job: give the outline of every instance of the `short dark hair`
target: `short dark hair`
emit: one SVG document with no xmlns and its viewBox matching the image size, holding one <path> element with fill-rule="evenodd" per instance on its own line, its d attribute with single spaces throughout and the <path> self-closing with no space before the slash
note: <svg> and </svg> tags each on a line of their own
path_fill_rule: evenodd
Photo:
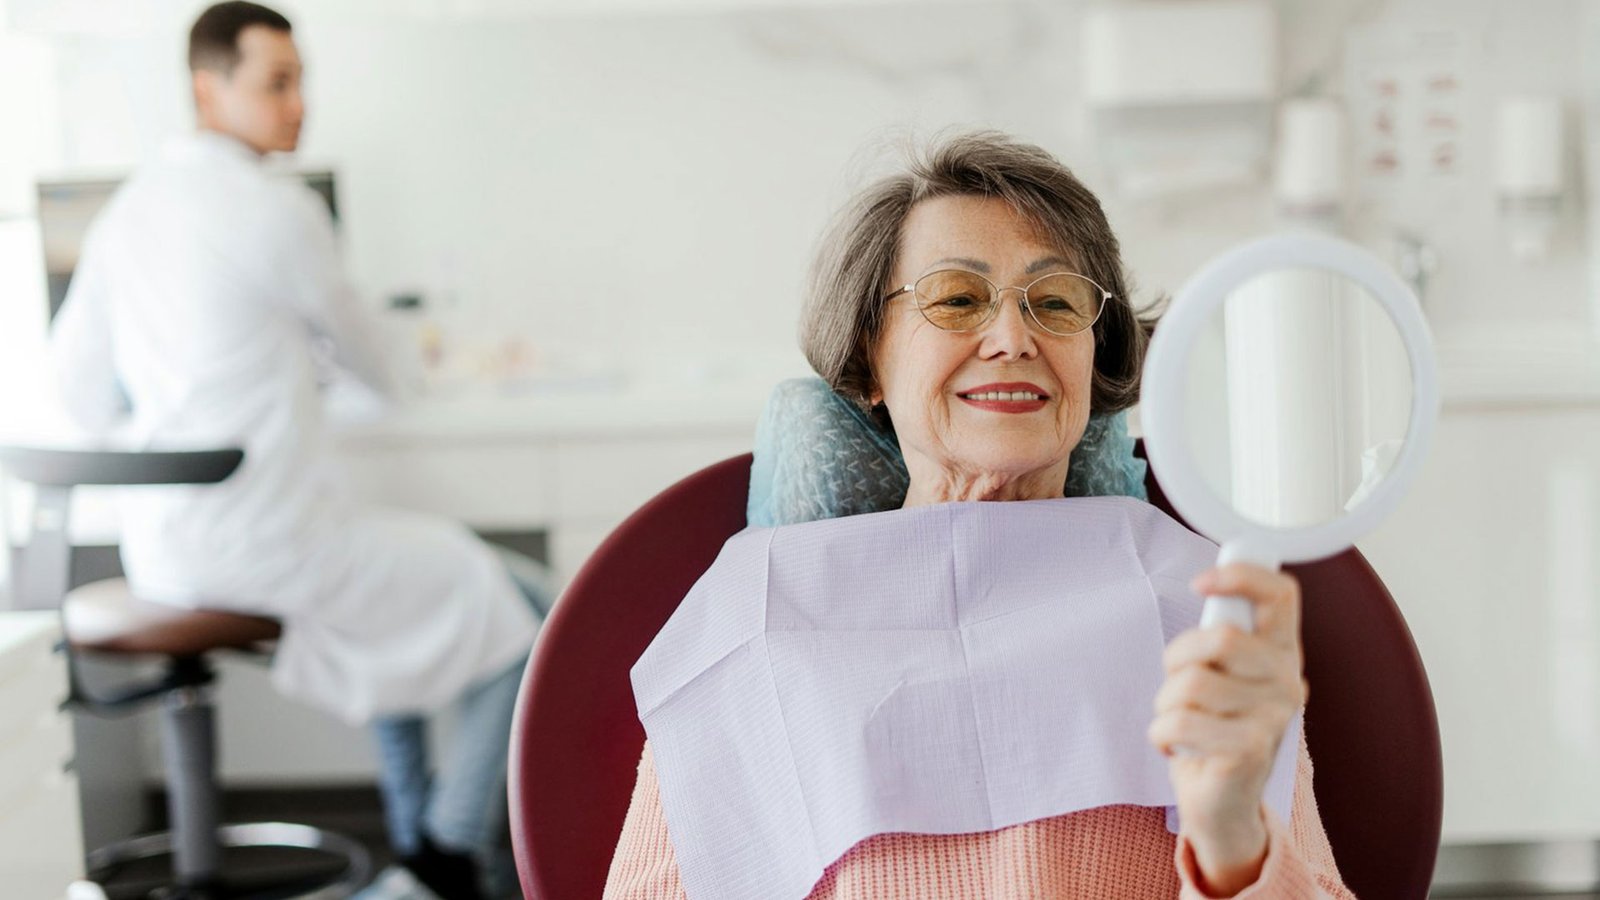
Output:
<svg viewBox="0 0 1600 900">
<path fill-rule="evenodd" d="M 1119 244 L 1096 196 L 1059 161 L 1043 149 L 994 130 L 948 133 L 912 155 L 902 171 L 865 187 L 838 214 L 822 242 L 812 268 L 801 325 L 801 347 L 814 369 L 836 392 L 871 412 L 869 397 L 877 381 L 872 366 L 873 351 L 883 327 L 885 300 L 905 221 L 914 205 L 930 198 L 953 195 L 1001 198 L 1034 223 L 1045 240 L 1078 262 L 1079 271 L 1114 295 L 1094 325 L 1095 349 L 1090 404 L 1095 413 L 1114 413 L 1137 403 L 1144 352 L 1156 320 L 1155 304 L 1140 311 L 1129 301 L 1130 281 L 1121 261 Z"/>
<path fill-rule="evenodd" d="M 264 6 L 243 0 L 230 0 L 209 6 L 196 20 L 189 33 L 188 62 L 191 71 L 212 70 L 230 76 L 242 57 L 238 44 L 239 34 L 249 27 L 259 25 L 278 31 L 292 32 L 291 22 L 281 14 Z"/>
</svg>

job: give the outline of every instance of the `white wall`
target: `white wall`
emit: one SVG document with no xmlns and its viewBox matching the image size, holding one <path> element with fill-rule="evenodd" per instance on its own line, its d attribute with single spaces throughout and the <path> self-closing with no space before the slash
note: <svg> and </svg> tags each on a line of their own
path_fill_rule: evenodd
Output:
<svg viewBox="0 0 1600 900">
<path fill-rule="evenodd" d="M 909 3 L 713 14 L 550 16 L 512 14 L 510 4 L 390 5 L 334 0 L 286 6 L 308 65 L 309 118 L 301 157 L 339 169 L 351 271 L 374 299 L 416 289 L 458 304 L 452 320 L 467 334 L 521 332 L 553 363 L 597 367 L 665 352 L 670 364 L 708 355 L 790 352 L 799 291 L 814 240 L 831 210 L 899 137 L 957 123 L 1014 129 L 1054 150 L 1097 188 L 1109 186 L 1078 97 L 1077 5 Z M 1454 175 L 1380 177 L 1358 171 L 1351 225 L 1376 248 L 1386 250 L 1396 226 L 1415 231 L 1438 246 L 1441 265 L 1427 300 L 1437 329 L 1449 333 L 1507 320 L 1582 325 L 1587 315 L 1580 203 L 1547 264 L 1524 267 L 1483 253 L 1502 246 L 1490 174 L 1494 101 L 1524 90 L 1559 93 L 1579 122 L 1578 0 L 1548 0 L 1531 7 L 1492 0 L 1317 3 L 1283 0 L 1285 93 L 1311 86 L 1350 96 L 1352 113 L 1366 112 L 1360 86 L 1375 73 L 1410 70 L 1383 50 L 1421 29 L 1457 38 L 1458 50 L 1442 58 L 1462 80 L 1460 162 Z M 200 3 L 142 0 L 139 19 L 85 30 L 48 3 L 12 1 L 12 28 L 48 44 L 59 101 L 59 132 L 33 138 L 31 155 L 54 171 L 126 170 L 190 123 L 181 62 L 183 28 Z M 1264 190 L 1236 190 L 1172 202 L 1138 204 L 1105 194 L 1145 297 L 1176 289 L 1199 262 L 1229 243 L 1270 224 Z M 1579 185 L 1578 129 L 1573 127 L 1572 184 Z"/>
</svg>

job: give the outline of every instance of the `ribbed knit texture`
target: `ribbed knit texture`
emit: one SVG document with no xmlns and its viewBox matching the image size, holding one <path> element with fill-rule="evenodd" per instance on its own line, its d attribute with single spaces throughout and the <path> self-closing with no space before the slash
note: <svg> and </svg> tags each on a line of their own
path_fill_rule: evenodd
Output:
<svg viewBox="0 0 1600 900">
<path fill-rule="evenodd" d="M 1082 898 L 1086 900 L 1210 900 L 1196 884 L 1197 870 L 1186 843 L 1167 831 L 1162 809 L 1131 806 L 1108 806 L 982 833 L 954 835 L 883 834 L 862 841 L 827 868 L 807 900 L 993 900 L 1000 898 Z M 1291 822 L 1286 826 L 1267 812 L 1271 843 L 1258 883 L 1234 896 L 1262 900 L 1311 900 L 1353 897 L 1340 878 L 1315 805 L 1312 762 L 1301 739 Z M 684 897 L 659 795 L 652 755 L 647 743 L 641 759 L 635 790 L 608 876 L 605 900 L 680 900 Z"/>
</svg>

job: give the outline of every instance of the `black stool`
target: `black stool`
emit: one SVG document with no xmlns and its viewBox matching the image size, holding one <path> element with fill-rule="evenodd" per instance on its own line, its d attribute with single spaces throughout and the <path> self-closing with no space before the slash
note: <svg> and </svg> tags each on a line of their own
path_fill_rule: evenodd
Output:
<svg viewBox="0 0 1600 900">
<path fill-rule="evenodd" d="M 174 884 L 160 896 L 196 900 L 237 896 L 334 898 L 347 896 L 368 881 L 371 863 L 364 847 L 344 835 L 283 821 L 222 825 L 216 773 L 215 711 L 207 688 L 216 677 L 206 658 L 210 652 L 227 649 L 263 654 L 281 631 L 275 620 L 214 610 L 191 610 L 137 599 L 122 579 L 108 579 L 69 592 L 70 546 L 67 530 L 69 492 L 77 485 L 211 484 L 229 477 L 243 460 L 243 451 L 147 452 L 93 451 L 0 447 L 0 465 L 9 475 L 36 486 L 32 536 L 15 576 L 18 606 L 33 609 L 61 605 L 70 683 L 69 706 L 101 716 L 122 715 L 160 701 L 169 831 L 137 837 L 90 851 L 87 862 L 91 878 L 102 878 L 131 861 L 171 855 Z M 228 886 L 221 856 L 224 848 L 284 848 L 314 851 L 344 860 L 343 869 L 327 877 L 286 879 L 278 884 L 252 886 L 246 893 Z M 167 658 L 164 674 L 104 692 L 90 691 L 77 672 L 77 652 L 122 655 L 155 655 Z"/>
</svg>

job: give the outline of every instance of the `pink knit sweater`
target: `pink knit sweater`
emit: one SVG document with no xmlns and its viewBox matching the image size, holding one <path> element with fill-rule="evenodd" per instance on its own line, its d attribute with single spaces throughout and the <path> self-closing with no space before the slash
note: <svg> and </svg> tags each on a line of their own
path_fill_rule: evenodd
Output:
<svg viewBox="0 0 1600 900">
<path fill-rule="evenodd" d="M 1167 832 L 1163 809 L 1132 806 L 1107 806 L 988 832 L 954 835 L 883 834 L 862 841 L 830 866 L 808 896 L 810 900 L 985 900 L 992 898 L 1084 898 L 1088 900 L 1201 900 L 1210 897 L 1198 887 L 1196 866 L 1186 842 Z M 1291 820 L 1286 826 L 1269 812 L 1270 840 L 1266 861 L 1257 883 L 1234 896 L 1275 900 L 1354 899 L 1341 880 L 1316 809 L 1310 756 L 1301 740 Z M 608 876 L 605 900 L 682 900 L 684 896 L 661 804 L 653 759 L 647 743 L 641 759 L 635 790 Z"/>
</svg>

